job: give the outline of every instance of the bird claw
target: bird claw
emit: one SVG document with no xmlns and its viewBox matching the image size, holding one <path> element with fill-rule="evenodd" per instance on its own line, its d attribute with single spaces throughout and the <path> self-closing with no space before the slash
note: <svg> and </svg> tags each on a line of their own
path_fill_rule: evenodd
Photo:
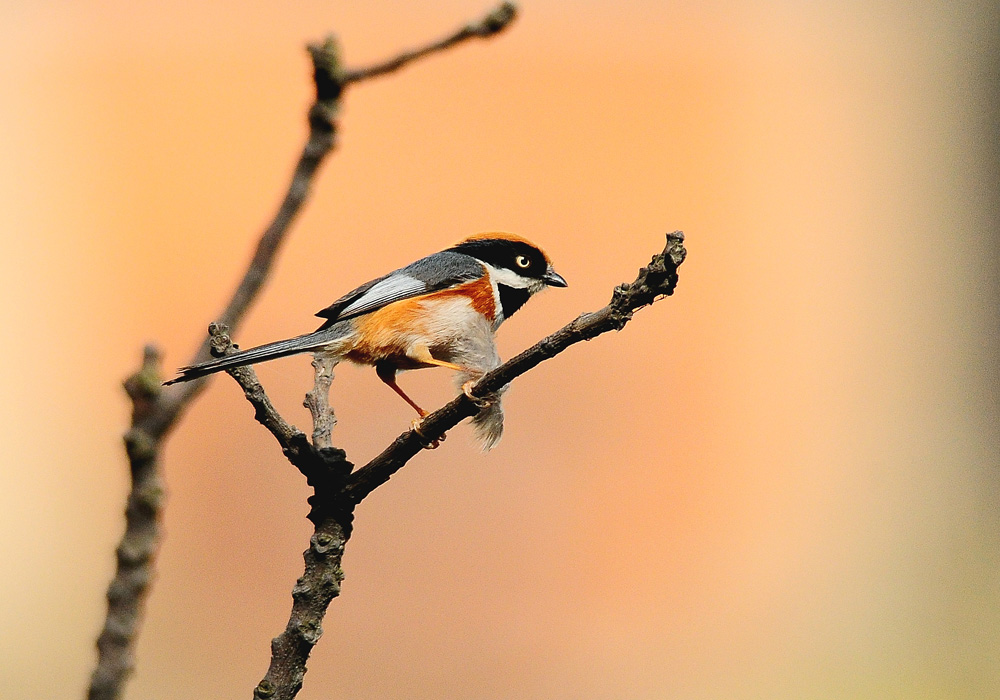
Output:
<svg viewBox="0 0 1000 700">
<path fill-rule="evenodd" d="M 414 419 L 411 423 L 411 431 L 416 434 L 423 444 L 424 449 L 437 449 L 441 443 L 445 441 L 446 437 L 444 434 L 440 438 L 433 440 L 429 440 L 420 430 L 424 417 Z"/>
<path fill-rule="evenodd" d="M 478 380 L 468 380 L 462 386 L 462 391 L 467 398 L 480 409 L 488 408 L 493 402 L 493 398 L 488 398 L 478 397 L 472 394 L 472 389 Z"/>
</svg>

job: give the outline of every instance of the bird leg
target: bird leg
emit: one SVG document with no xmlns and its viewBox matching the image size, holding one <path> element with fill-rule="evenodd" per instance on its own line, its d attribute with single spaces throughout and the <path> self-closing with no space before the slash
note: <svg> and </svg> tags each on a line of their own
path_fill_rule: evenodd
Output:
<svg viewBox="0 0 1000 700">
<path fill-rule="evenodd" d="M 482 409 L 487 407 L 493 402 L 488 399 L 480 398 L 473 395 L 471 390 L 474 385 L 484 374 L 481 370 L 465 367 L 434 358 L 427 346 L 418 344 L 411 347 L 407 353 L 408 357 L 425 364 L 444 367 L 468 374 L 475 375 L 475 378 L 467 381 L 462 385 L 462 391 L 476 406 Z"/>
<path fill-rule="evenodd" d="M 396 368 L 389 364 L 380 363 L 376 365 L 376 373 L 379 378 L 392 389 L 418 413 L 420 417 L 411 421 L 411 430 L 417 434 L 422 440 L 427 449 L 436 449 L 445 438 L 445 435 L 436 440 L 429 440 L 421 433 L 419 429 L 424 417 L 428 416 L 428 412 L 415 403 L 398 385 L 395 380 Z"/>
<path fill-rule="evenodd" d="M 376 367 L 377 376 L 403 399 L 409 405 L 419 414 L 420 418 L 425 417 L 428 413 L 413 401 L 398 385 L 395 379 L 396 372 L 396 368 L 390 364 L 378 363 Z"/>
<path fill-rule="evenodd" d="M 414 344 L 406 352 L 407 357 L 417 362 L 428 365 L 445 367 L 454 370 L 464 372 L 473 371 L 464 367 L 442 360 L 433 357 L 427 345 L 423 344 Z"/>
<path fill-rule="evenodd" d="M 430 440 L 419 430 L 424 420 L 421 418 L 411 420 L 411 429 L 421 440 L 425 449 L 435 449 L 439 447 L 441 443 L 446 439 L 446 435 L 443 435 L 439 438 L 434 440 Z"/>
</svg>

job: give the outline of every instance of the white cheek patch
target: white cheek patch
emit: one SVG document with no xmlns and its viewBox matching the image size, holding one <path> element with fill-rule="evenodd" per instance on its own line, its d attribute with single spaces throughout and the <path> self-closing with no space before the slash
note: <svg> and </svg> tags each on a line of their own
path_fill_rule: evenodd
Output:
<svg viewBox="0 0 1000 700">
<path fill-rule="evenodd" d="M 484 263 L 490 273 L 492 280 L 499 284 L 520 289 L 525 289 L 533 287 L 536 281 L 519 275 L 513 271 L 506 268 L 498 268 L 488 264 Z"/>
</svg>

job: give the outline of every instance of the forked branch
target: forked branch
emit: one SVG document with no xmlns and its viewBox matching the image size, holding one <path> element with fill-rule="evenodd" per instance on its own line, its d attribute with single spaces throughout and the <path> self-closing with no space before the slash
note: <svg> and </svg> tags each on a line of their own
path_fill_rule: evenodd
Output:
<svg viewBox="0 0 1000 700">
<path fill-rule="evenodd" d="M 301 686 L 307 659 L 322 632 L 322 622 L 329 604 L 339 594 L 342 577 L 341 558 L 351 532 L 354 507 L 401 468 L 431 441 L 443 437 L 445 432 L 479 410 L 475 399 L 486 399 L 524 373 L 574 344 L 613 330 L 621 330 L 631 319 L 635 311 L 673 293 L 677 283 L 677 269 L 686 256 L 682 232 L 667 233 L 665 250 L 655 255 L 632 283 L 617 286 L 608 305 L 598 311 L 582 315 L 481 378 L 472 389 L 473 398 L 463 394 L 423 419 L 419 435 L 414 429 L 401 434 L 381 454 L 353 473 L 342 450 L 308 443 L 303 433 L 291 427 L 276 411 L 249 366 L 225 370 L 238 382 L 255 411 L 255 417 L 275 436 L 289 460 L 306 475 L 314 489 L 309 517 L 316 529 L 304 554 L 305 570 L 293 589 L 293 608 L 285 631 L 272 641 L 272 660 L 267 674 L 254 691 L 257 699 L 288 700 L 296 695 Z M 234 351 L 226 329 L 214 324 L 210 329 L 214 354 L 221 356 Z"/>
</svg>

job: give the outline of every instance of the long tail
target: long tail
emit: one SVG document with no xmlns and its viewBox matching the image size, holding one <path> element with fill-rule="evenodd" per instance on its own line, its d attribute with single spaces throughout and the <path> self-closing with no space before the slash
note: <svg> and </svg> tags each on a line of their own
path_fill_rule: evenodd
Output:
<svg viewBox="0 0 1000 700">
<path fill-rule="evenodd" d="M 228 369 L 267 361 L 296 354 L 317 350 L 334 342 L 345 334 L 347 327 L 336 324 L 329 328 L 300 336 L 270 343 L 198 364 L 180 368 L 178 376 L 163 383 L 167 385 L 194 380 L 204 376 Z"/>
</svg>

